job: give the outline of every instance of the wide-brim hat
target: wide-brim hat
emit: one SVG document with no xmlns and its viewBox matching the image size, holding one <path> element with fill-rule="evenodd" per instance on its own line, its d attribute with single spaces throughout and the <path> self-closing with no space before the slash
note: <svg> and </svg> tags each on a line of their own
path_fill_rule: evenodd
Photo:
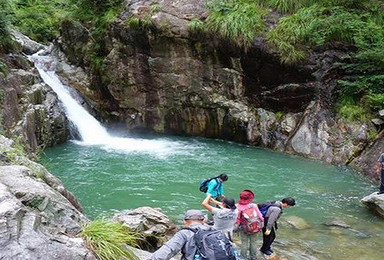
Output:
<svg viewBox="0 0 384 260">
<path fill-rule="evenodd" d="M 239 204 L 244 205 L 248 204 L 252 202 L 254 198 L 254 193 L 250 190 L 242 190 L 244 191 L 240 192 L 240 197 Z"/>
</svg>

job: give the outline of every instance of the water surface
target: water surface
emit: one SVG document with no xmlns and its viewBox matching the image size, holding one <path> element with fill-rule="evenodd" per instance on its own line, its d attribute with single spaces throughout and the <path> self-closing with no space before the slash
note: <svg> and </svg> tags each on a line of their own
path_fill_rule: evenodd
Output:
<svg viewBox="0 0 384 260">
<path fill-rule="evenodd" d="M 159 207 L 169 216 L 179 223 L 184 211 L 191 208 L 199 208 L 205 195 L 197 189 L 201 180 L 225 172 L 230 176 L 225 186 L 225 195 L 238 199 L 239 192 L 244 189 L 252 189 L 255 193 L 257 202 L 269 200 L 278 200 L 286 196 L 292 196 L 298 201 L 296 206 L 286 210 L 281 219 L 275 248 L 288 259 L 384 259 L 384 221 L 374 215 L 360 204 L 360 199 L 376 190 L 376 187 L 350 170 L 303 158 L 223 141 L 192 138 L 168 137 L 146 137 L 141 139 L 129 139 L 129 150 L 124 142 L 124 149 L 105 145 L 93 146 L 70 142 L 46 150 L 42 160 L 49 170 L 63 181 L 65 185 L 80 201 L 84 208 L 86 215 L 92 218 L 102 215 L 109 215 L 116 211 L 144 206 Z M 292 217 L 298 217 L 304 220 L 310 225 L 309 229 L 295 230 L 285 222 Z M 333 219 L 341 220 L 352 227 L 348 229 L 324 226 L 324 223 Z"/>
</svg>

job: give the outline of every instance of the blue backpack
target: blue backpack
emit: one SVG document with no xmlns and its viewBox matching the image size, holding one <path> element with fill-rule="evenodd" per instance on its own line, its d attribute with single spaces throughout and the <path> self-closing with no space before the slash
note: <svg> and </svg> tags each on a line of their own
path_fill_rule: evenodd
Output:
<svg viewBox="0 0 384 260">
<path fill-rule="evenodd" d="M 212 180 L 217 178 L 218 177 L 213 177 L 208 179 L 207 179 L 201 182 L 199 188 L 200 191 L 206 193 L 208 189 L 208 183 Z M 215 188 L 216 190 L 217 185 L 218 187 L 219 181 L 217 180 L 215 181 L 217 182 Z"/>
<path fill-rule="evenodd" d="M 258 207 L 260 211 L 264 218 L 265 218 L 266 214 L 267 214 L 268 210 L 271 206 L 273 206 L 281 208 L 281 206 L 280 205 L 275 202 L 277 201 L 269 201 L 271 202 L 266 202 L 258 204 Z"/>
</svg>

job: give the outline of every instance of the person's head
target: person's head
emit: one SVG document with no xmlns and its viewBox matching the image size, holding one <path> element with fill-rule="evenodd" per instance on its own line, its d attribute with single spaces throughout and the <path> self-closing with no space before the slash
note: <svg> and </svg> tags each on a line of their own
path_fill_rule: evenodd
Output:
<svg viewBox="0 0 384 260">
<path fill-rule="evenodd" d="M 195 223 L 204 224 L 205 220 L 205 216 L 201 210 L 193 210 L 193 209 L 185 212 L 184 217 L 184 222 L 185 226 L 189 227 L 190 225 Z"/>
<path fill-rule="evenodd" d="M 254 193 L 250 190 L 242 190 L 244 191 L 240 192 L 240 197 L 239 204 L 244 205 L 246 205 L 252 202 L 254 198 Z"/>
<path fill-rule="evenodd" d="M 223 174 L 225 173 L 221 174 L 217 177 L 222 181 L 220 182 L 224 182 L 228 180 L 228 178 L 227 174 Z"/>
<path fill-rule="evenodd" d="M 226 198 L 228 197 L 224 198 L 223 202 L 223 206 L 226 208 L 228 208 L 232 210 L 236 209 L 235 200 L 232 198 Z"/>
<path fill-rule="evenodd" d="M 281 200 L 283 208 L 287 208 L 292 206 L 296 206 L 294 205 L 296 204 L 294 199 L 290 197 L 285 197 L 287 198 L 284 198 Z"/>
</svg>

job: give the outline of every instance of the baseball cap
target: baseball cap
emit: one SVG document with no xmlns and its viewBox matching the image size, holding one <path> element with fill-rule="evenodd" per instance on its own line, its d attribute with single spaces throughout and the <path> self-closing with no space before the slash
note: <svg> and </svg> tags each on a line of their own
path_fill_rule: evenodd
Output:
<svg viewBox="0 0 384 260">
<path fill-rule="evenodd" d="M 204 220 L 205 218 L 205 216 L 201 210 L 195 210 L 191 209 L 193 210 L 189 210 L 185 212 L 184 216 L 184 220 Z"/>
</svg>

